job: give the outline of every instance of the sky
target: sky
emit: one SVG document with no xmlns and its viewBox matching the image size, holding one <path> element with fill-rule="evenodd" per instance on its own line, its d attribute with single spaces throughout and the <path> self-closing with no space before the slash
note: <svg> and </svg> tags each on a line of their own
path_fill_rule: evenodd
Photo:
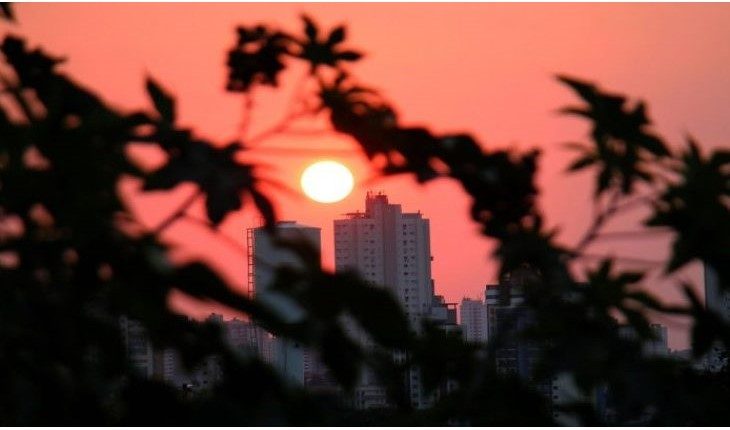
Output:
<svg viewBox="0 0 730 430">
<path fill-rule="evenodd" d="M 657 132 L 678 147 L 689 132 L 708 150 L 725 146 L 730 135 L 730 25 L 730 4 L 410 4 L 304 4 L 173 4 L 15 4 L 18 24 L 1 24 L 0 31 L 19 34 L 53 54 L 68 58 L 62 70 L 122 110 L 151 109 L 143 87 L 146 75 L 152 76 L 176 96 L 180 122 L 198 135 L 222 144 L 236 137 L 244 112 L 242 97 L 224 92 L 226 51 L 235 43 L 235 26 L 266 23 L 291 31 L 301 31 L 300 13 L 307 13 L 326 28 L 342 23 L 348 25 L 348 45 L 367 54 L 352 70 L 360 81 L 378 89 L 396 108 L 404 125 L 425 125 L 437 132 L 469 132 L 486 148 L 542 149 L 539 177 L 540 205 L 550 226 L 558 229 L 561 244 L 575 244 L 591 220 L 593 174 L 565 175 L 571 155 L 561 144 L 587 140 L 587 123 L 558 114 L 558 109 L 578 102 L 572 93 L 556 81 L 555 74 L 566 74 L 599 83 L 602 87 L 646 101 Z M 264 174 L 287 185 L 294 193 L 271 190 L 281 217 L 322 228 L 323 263 L 332 268 L 333 240 L 332 221 L 344 213 L 363 208 L 366 190 L 383 191 L 406 212 L 420 211 L 431 221 L 431 243 L 436 291 L 451 302 L 483 297 L 484 285 L 495 281 L 496 265 L 489 257 L 494 244 L 480 237 L 468 214 L 469 202 L 456 183 L 441 179 L 421 187 L 408 177 L 379 179 L 351 140 L 331 134 L 287 136 L 260 143 L 251 155 L 271 166 Z M 220 230 L 233 241 L 217 239 L 195 224 L 179 222 L 166 231 L 164 238 L 175 245 L 174 258 L 181 260 L 201 258 L 211 263 L 236 289 L 246 290 L 245 228 L 258 225 L 256 213 L 249 208 L 226 218 Z M 323 205 L 303 197 L 298 186 L 299 175 L 308 165 L 324 157 L 345 163 L 355 174 L 356 190 L 340 203 Z M 186 186 L 169 196 L 138 194 L 138 184 L 127 180 L 119 188 L 143 223 L 154 227 L 191 191 Z M 669 236 L 636 237 L 629 240 L 605 242 L 589 250 L 596 255 L 619 255 L 661 261 L 667 258 Z M 254 134 L 280 119 L 297 70 L 276 90 L 257 90 L 250 126 Z M 667 301 L 681 300 L 676 280 L 689 279 L 701 287 L 700 269 L 694 264 L 670 280 L 654 269 L 646 285 Z M 608 231 L 637 231 L 646 212 L 636 211 L 607 226 Z M 670 328 L 670 347 L 682 348 L 688 345 L 683 321 L 662 319 Z M 213 308 L 176 296 L 171 305 L 202 317 Z M 265 152 L 265 146 L 325 149 L 315 154 Z M 157 154 L 142 152 L 132 154 L 152 165 L 161 161 Z"/>
</svg>

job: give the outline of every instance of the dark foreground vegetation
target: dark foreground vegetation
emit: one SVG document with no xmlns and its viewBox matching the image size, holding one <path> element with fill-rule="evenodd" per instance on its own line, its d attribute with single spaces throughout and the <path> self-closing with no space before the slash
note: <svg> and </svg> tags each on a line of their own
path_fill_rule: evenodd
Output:
<svg viewBox="0 0 730 430">
<path fill-rule="evenodd" d="M 227 51 L 228 91 L 250 107 L 254 89 L 294 78 L 290 69 L 300 63 L 308 66 L 280 123 L 263 135 L 250 136 L 243 125 L 239 141 L 210 143 L 176 124 L 175 98 L 151 77 L 146 82 L 152 108 L 122 113 L 102 97 L 63 73 L 61 59 L 15 35 L 5 36 L 0 49 L 0 364 L 0 425 L 386 425 L 553 425 L 549 402 L 534 391 L 532 383 L 559 374 L 569 375 L 586 399 L 562 408 L 584 424 L 723 425 L 730 423 L 730 386 L 726 372 L 711 374 L 695 369 L 690 362 L 642 354 L 642 345 L 653 339 L 647 314 L 683 315 L 692 320 L 692 356 L 699 360 L 713 348 L 730 345 L 730 326 L 706 308 L 691 285 L 677 285 L 686 294 L 686 305 L 668 306 L 642 288 L 643 273 L 620 271 L 618 262 L 606 257 L 587 273 L 575 274 L 568 267 L 582 259 L 611 217 L 640 206 L 652 209 L 642 228 L 672 233 L 673 243 L 666 274 L 698 260 L 715 270 L 724 286 L 730 284 L 730 151 L 703 152 L 692 139 L 670 144 L 652 131 L 645 106 L 578 79 L 560 76 L 557 83 L 576 94 L 579 104 L 563 111 L 591 124 L 591 132 L 568 171 L 595 171 L 595 218 L 582 240 L 571 246 L 556 243 L 536 203 L 540 151 L 517 152 L 490 149 L 467 134 L 442 134 L 402 124 L 393 105 L 352 73 L 361 55 L 347 45 L 345 28 L 323 29 L 305 17 L 302 33 L 290 33 L 267 26 L 239 26 L 237 44 Z M 538 275 L 525 286 L 526 305 L 534 317 L 519 336 L 544 346 L 531 381 L 497 372 L 494 357 L 504 339 L 498 336 L 482 347 L 464 344 L 459 337 L 427 326 L 413 334 L 397 302 L 383 289 L 370 287 L 354 274 L 322 271 L 315 252 L 301 243 L 281 243 L 301 255 L 303 269 L 280 269 L 277 286 L 307 312 L 304 319 L 292 323 L 228 286 L 205 263 L 170 264 L 160 234 L 185 216 L 193 201 L 205 201 L 206 223 L 213 232 L 227 215 L 252 204 L 271 227 L 276 221 L 274 206 L 262 189 L 256 166 L 244 161 L 251 144 L 286 130 L 294 119 L 327 118 L 333 132 L 350 136 L 385 175 L 407 175 L 420 183 L 439 180 L 457 181 L 471 200 L 471 218 L 481 225 L 481 233 L 498 244 L 491 258 L 503 275 L 528 264 Z M 192 321 L 167 309 L 167 299 L 172 290 L 241 310 L 277 336 L 292 338 L 316 350 L 346 393 L 364 363 L 376 369 L 388 388 L 393 409 L 364 412 L 352 410 L 345 401 L 292 388 L 259 359 L 239 356 L 223 341 L 219 327 Z M 225 380 L 207 394 L 190 397 L 164 383 L 139 377 L 128 364 L 117 326 L 120 314 L 142 321 L 156 346 L 176 348 L 191 368 L 210 354 L 220 357 Z M 142 226 L 120 198 L 118 184 L 129 177 L 139 179 L 148 193 L 166 193 L 185 183 L 196 184 L 195 192 L 160 226 Z M 448 380 L 455 389 L 441 392 L 433 408 L 413 411 L 399 381 L 409 367 L 420 367 L 427 390 L 441 390 Z M 166 153 L 167 160 L 161 168 L 148 172 L 127 157 L 132 146 L 153 146 Z M 341 315 L 348 315 L 367 331 L 379 348 L 366 350 L 342 328 Z M 600 413 L 592 399 L 597 389 L 611 393 L 611 415 Z M 620 336 L 616 319 L 631 326 L 637 337 Z M 0 19 L 13 20 L 12 8 L 3 4 Z M 408 361 L 393 361 L 393 351 L 408 351 Z"/>
</svg>

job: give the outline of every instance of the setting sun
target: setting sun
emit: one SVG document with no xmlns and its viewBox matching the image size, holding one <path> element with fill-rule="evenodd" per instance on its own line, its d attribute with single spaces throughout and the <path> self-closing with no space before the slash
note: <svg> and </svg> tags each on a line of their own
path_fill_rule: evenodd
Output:
<svg viewBox="0 0 730 430">
<path fill-rule="evenodd" d="M 333 161 L 320 161 L 309 166 L 305 169 L 301 177 L 301 186 L 305 194 L 313 200 L 322 203 L 332 203 L 337 202 L 345 198 L 352 191 L 354 182 L 352 174 L 349 169 L 340 163 Z"/>
</svg>

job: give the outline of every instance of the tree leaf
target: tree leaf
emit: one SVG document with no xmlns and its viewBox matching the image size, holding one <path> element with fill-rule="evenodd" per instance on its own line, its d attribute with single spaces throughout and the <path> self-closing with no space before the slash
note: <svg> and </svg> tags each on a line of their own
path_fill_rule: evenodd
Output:
<svg viewBox="0 0 730 430">
<path fill-rule="evenodd" d="M 343 42 L 345 38 L 345 31 L 346 31 L 344 26 L 339 26 L 331 31 L 327 41 L 327 44 L 331 46 Z"/>
<path fill-rule="evenodd" d="M 8 2 L 0 2 L 0 17 L 1 17 L 9 21 L 15 21 L 15 19 L 13 11 L 10 3 Z"/>
<path fill-rule="evenodd" d="M 169 124 L 174 124 L 176 115 L 175 108 L 175 101 L 153 78 L 148 77 L 146 81 L 146 86 L 148 94 L 154 105 L 157 112 L 164 121 Z"/>
<path fill-rule="evenodd" d="M 301 17 L 304 22 L 305 26 L 305 33 L 307 37 L 310 41 L 316 41 L 318 34 L 318 30 L 315 23 L 310 17 L 306 15 L 302 15 Z"/>
</svg>

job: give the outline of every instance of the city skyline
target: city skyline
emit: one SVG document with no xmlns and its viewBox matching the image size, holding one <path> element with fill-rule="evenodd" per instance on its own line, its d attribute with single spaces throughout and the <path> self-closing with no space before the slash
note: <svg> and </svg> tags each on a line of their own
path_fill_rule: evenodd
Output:
<svg viewBox="0 0 730 430">
<path fill-rule="evenodd" d="M 491 147 L 542 148 L 545 155 L 538 177 L 544 196 L 538 203 L 563 243 L 574 243 L 590 222 L 590 185 L 585 176 L 568 178 L 563 174 L 570 153 L 561 149 L 562 142 L 584 140 L 586 131 L 581 122 L 556 116 L 556 110 L 575 101 L 552 77 L 557 73 L 570 73 L 593 80 L 646 101 L 659 130 L 678 143 L 690 132 L 707 149 L 722 147 L 728 126 L 713 113 L 728 111 L 730 66 L 725 24 L 730 17 L 730 7 L 720 4 L 662 4 L 485 5 L 395 5 L 280 5 L 254 4 L 182 5 L 146 4 L 49 5 L 21 4 L 15 9 L 23 31 L 33 42 L 54 47 L 53 52 L 71 59 L 62 67 L 127 110 L 147 103 L 142 87 L 144 71 L 168 83 L 170 91 L 177 95 L 181 121 L 205 136 L 228 139 L 239 125 L 241 102 L 223 92 L 224 51 L 233 41 L 231 30 L 243 20 L 278 23 L 281 27 L 298 28 L 300 12 L 312 13 L 328 25 L 347 22 L 352 42 L 367 49 L 360 72 L 383 90 L 411 124 L 432 124 L 439 130 L 472 131 Z M 468 201 L 454 184 L 440 180 L 422 187 L 405 178 L 373 179 L 372 170 L 349 141 L 329 135 L 291 136 L 270 142 L 272 147 L 323 148 L 333 151 L 294 156 L 297 151 L 261 153 L 259 158 L 275 167 L 270 175 L 296 190 L 301 171 L 314 160 L 324 156 L 347 163 L 356 177 L 355 192 L 338 204 L 318 205 L 302 197 L 272 189 L 282 219 L 297 219 L 302 223 L 323 226 L 322 238 L 327 256 L 333 232 L 323 221 L 355 207 L 369 188 L 386 190 L 406 207 L 421 207 L 438 227 L 432 233 L 433 249 L 446 250 L 436 256 L 433 269 L 448 302 L 479 297 L 483 281 L 496 282 L 496 265 L 489 257 L 494 243 L 477 236 L 478 226 L 468 219 Z M 181 223 L 168 233 L 183 254 L 208 260 L 232 285 L 243 288 L 247 276 L 227 244 L 216 243 L 203 227 Z M 653 236 L 636 243 L 614 240 L 597 246 L 595 252 L 666 260 L 667 239 Z M 139 196 L 133 184 L 123 184 L 124 191 L 139 216 L 148 225 L 155 225 L 179 200 Z M 247 207 L 221 225 L 222 231 L 245 247 L 242 226 L 256 225 L 256 215 Z M 683 300 L 677 287 L 654 270 L 649 282 L 650 290 L 673 303 Z M 189 299 L 176 298 L 176 308 L 204 317 L 210 309 Z M 615 231 L 632 231 L 644 214 L 640 212 L 616 220 Z M 276 118 L 275 109 L 283 98 L 257 105 L 257 118 Z M 681 273 L 701 286 L 701 267 L 694 264 Z M 676 347 L 689 345 L 686 336 L 675 337 Z M 409 48 L 437 46 L 408 55 Z M 194 56 L 180 46 L 199 46 Z M 449 254 L 451 249 L 463 249 L 458 259 Z M 395 23 L 403 38 L 391 37 Z M 459 38 L 439 37 L 440 33 L 465 35 Z M 195 79 L 206 83 L 204 87 L 190 87 Z M 139 154 L 152 165 L 154 155 Z M 423 28 L 440 28 L 439 32 L 422 32 Z M 334 261 L 325 259 L 325 267 L 334 268 Z M 678 63 L 677 51 L 687 55 Z M 191 212 L 203 213 L 198 205 Z M 282 83 L 284 93 L 291 88 Z"/>
</svg>

